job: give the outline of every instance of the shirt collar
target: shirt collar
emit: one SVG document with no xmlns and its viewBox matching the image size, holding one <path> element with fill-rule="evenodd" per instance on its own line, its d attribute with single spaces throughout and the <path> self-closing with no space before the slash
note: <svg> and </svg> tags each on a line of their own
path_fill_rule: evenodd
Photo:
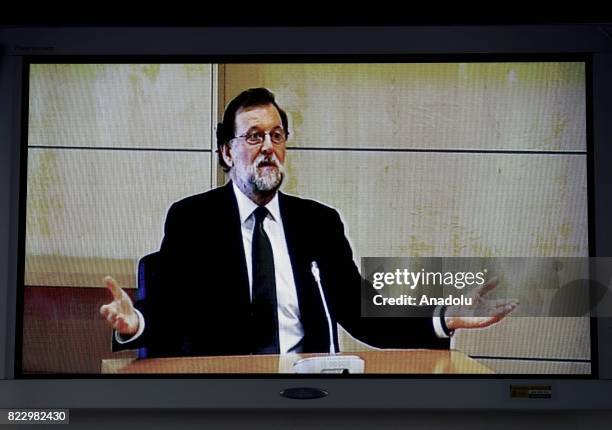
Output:
<svg viewBox="0 0 612 430">
<path fill-rule="evenodd" d="M 258 206 L 239 189 L 236 184 L 232 180 L 232 185 L 234 193 L 235 194 L 238 206 L 240 219 L 242 225 L 251 216 L 253 212 Z M 280 221 L 280 211 L 278 193 L 278 191 L 271 201 L 264 206 L 268 209 L 274 221 Z"/>
</svg>

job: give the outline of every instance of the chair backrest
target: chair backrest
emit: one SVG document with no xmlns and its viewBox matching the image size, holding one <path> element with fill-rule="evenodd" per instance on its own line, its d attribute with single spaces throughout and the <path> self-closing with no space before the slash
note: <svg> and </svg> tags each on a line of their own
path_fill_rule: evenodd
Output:
<svg viewBox="0 0 612 430">
<path fill-rule="evenodd" d="M 147 287 L 156 281 L 157 276 L 157 272 L 156 268 L 158 267 L 160 256 L 159 252 L 154 252 L 144 256 L 139 260 L 138 269 L 138 288 L 137 299 L 140 300 L 146 299 Z"/>
<path fill-rule="evenodd" d="M 138 267 L 138 287 L 136 296 L 137 300 L 142 300 L 146 299 L 147 289 L 150 285 L 156 281 L 158 272 L 156 269 L 159 265 L 160 255 L 158 251 L 144 256 L 139 260 Z M 138 349 L 138 359 L 148 358 L 148 352 L 146 347 L 142 347 Z"/>
</svg>

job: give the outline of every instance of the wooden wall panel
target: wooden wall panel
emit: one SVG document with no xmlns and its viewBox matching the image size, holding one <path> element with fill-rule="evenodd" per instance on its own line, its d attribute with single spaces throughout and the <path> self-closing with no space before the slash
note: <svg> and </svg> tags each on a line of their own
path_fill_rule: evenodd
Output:
<svg viewBox="0 0 612 430">
<path fill-rule="evenodd" d="M 36 64 L 31 66 L 28 144 L 49 146 L 133 148 L 168 148 L 211 149 L 211 115 L 213 103 L 213 66 L 209 64 Z"/>
<path fill-rule="evenodd" d="M 101 287 L 100 272 L 132 280 L 138 259 L 147 253 L 157 250 L 161 242 L 166 213 L 171 203 L 188 195 L 202 192 L 210 188 L 210 153 L 164 152 L 113 150 L 30 149 L 28 163 L 27 227 L 26 244 L 26 285 L 77 286 Z"/>
<path fill-rule="evenodd" d="M 349 64 L 231 64 L 224 66 L 223 89 L 226 102 L 248 87 L 265 86 L 275 93 L 280 104 L 290 115 L 292 136 L 288 145 L 303 147 L 461 149 L 550 150 L 584 151 L 586 147 L 585 72 L 583 63 L 552 63 L 479 63 Z"/>
</svg>

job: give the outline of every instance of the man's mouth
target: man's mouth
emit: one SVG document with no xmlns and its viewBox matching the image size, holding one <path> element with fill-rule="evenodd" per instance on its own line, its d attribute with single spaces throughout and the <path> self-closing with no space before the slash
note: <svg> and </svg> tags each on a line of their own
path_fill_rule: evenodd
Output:
<svg viewBox="0 0 612 430">
<path fill-rule="evenodd" d="M 278 167 L 276 163 L 271 161 L 261 161 L 257 166 L 258 168 L 267 167 L 273 167 L 277 168 Z"/>
</svg>

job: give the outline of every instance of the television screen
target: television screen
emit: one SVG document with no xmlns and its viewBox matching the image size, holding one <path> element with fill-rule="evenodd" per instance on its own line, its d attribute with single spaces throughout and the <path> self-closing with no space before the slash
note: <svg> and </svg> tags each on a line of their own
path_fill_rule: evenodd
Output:
<svg viewBox="0 0 612 430">
<path fill-rule="evenodd" d="M 333 61 L 221 61 L 198 58 L 183 61 L 33 60 L 26 64 L 23 160 L 26 174 L 21 191 L 24 199 L 16 372 L 21 377 L 138 374 L 304 374 L 439 375 L 597 377 L 592 320 L 585 312 L 550 312 L 561 291 L 581 274 L 593 248 L 590 203 L 591 152 L 588 136 L 588 56 L 514 56 L 502 57 L 382 57 L 366 62 L 337 56 Z"/>
</svg>

